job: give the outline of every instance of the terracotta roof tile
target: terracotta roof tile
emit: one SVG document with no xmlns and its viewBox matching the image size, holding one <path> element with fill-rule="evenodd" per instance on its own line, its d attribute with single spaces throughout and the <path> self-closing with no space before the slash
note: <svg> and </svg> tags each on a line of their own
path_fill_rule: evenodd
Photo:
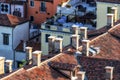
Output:
<svg viewBox="0 0 120 80">
<path fill-rule="evenodd" d="M 13 27 L 13 28 L 17 25 L 25 22 L 29 20 L 22 18 L 8 14 L 0 14 L 0 25 L 2 26 Z"/>
<path fill-rule="evenodd" d="M 108 32 L 114 36 L 118 37 L 119 39 L 120 37 L 120 24 L 117 25 L 109 30 Z"/>
<path fill-rule="evenodd" d="M 33 51 L 37 50 L 41 50 L 41 43 L 32 41 L 27 41 L 26 46 L 33 47 Z M 17 46 L 16 50 L 19 51 L 23 51 L 23 42 L 22 40 L 18 46 Z"/>
<path fill-rule="evenodd" d="M 2 80 L 24 80 L 28 79 L 33 80 L 38 80 L 36 79 L 41 80 L 70 80 L 67 78 L 62 74 L 57 71 L 51 67 L 50 67 L 48 63 L 51 62 L 55 62 L 53 61 L 57 62 L 64 63 L 74 64 L 72 63 L 77 64 L 77 62 L 74 56 L 70 54 L 62 53 L 61 53 L 57 55 L 52 58 L 45 61 L 41 63 L 41 65 L 37 67 L 36 65 L 35 67 L 25 70 L 24 68 L 23 73 L 21 72 L 17 72 L 16 74 L 12 73 L 15 75 L 9 74 L 11 75 L 5 76 L 7 77 L 3 79 L 2 77 Z"/>
<path fill-rule="evenodd" d="M 86 77 L 90 80 L 105 80 L 105 72 L 106 74 L 105 69 L 106 66 L 110 66 L 114 67 L 113 74 L 113 80 L 119 80 L 120 78 L 119 74 L 120 76 L 120 61 L 115 60 L 103 59 L 94 58 L 86 57 L 82 57 L 84 56 L 80 57 L 79 55 L 78 60 L 80 61 L 81 69 L 86 72 Z"/>
</svg>

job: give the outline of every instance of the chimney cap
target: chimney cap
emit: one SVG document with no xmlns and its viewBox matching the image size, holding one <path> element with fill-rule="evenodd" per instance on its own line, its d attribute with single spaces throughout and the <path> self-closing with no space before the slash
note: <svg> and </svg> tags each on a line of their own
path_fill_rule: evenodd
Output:
<svg viewBox="0 0 120 80">
<path fill-rule="evenodd" d="M 85 74 L 85 71 L 80 71 L 78 72 L 76 73 L 78 74 Z"/>
<path fill-rule="evenodd" d="M 56 41 L 62 41 L 64 39 L 60 38 L 55 38 Z"/>
<path fill-rule="evenodd" d="M 6 60 L 5 63 L 12 65 L 13 61 L 14 60 Z"/>
<path fill-rule="evenodd" d="M 78 35 L 74 34 L 70 37 L 76 37 L 80 35 Z"/>
<path fill-rule="evenodd" d="M 37 50 L 32 53 L 34 54 L 41 54 L 43 52 L 41 51 Z"/>
<path fill-rule="evenodd" d="M 74 27 L 78 28 L 80 26 L 73 24 L 72 27 Z"/>
<path fill-rule="evenodd" d="M 90 40 L 82 40 L 82 42 L 90 42 Z"/>
<path fill-rule="evenodd" d="M 110 66 L 106 66 L 105 69 L 113 69 L 115 67 Z"/>
<path fill-rule="evenodd" d="M 26 47 L 26 49 L 32 49 L 32 47 L 28 47 L 30 46 Z"/>
<path fill-rule="evenodd" d="M 87 27 L 80 27 L 80 29 L 87 29 Z"/>
<path fill-rule="evenodd" d="M 47 38 L 52 39 L 56 38 L 54 37 L 56 36 L 50 36 Z"/>
<path fill-rule="evenodd" d="M 113 16 L 115 14 L 109 13 L 108 12 L 107 16 Z"/>
<path fill-rule="evenodd" d="M 4 62 L 13 62 L 13 60 L 7 60 Z"/>
<path fill-rule="evenodd" d="M 0 57 L 0 61 L 1 60 L 5 59 L 5 57 Z"/>
</svg>

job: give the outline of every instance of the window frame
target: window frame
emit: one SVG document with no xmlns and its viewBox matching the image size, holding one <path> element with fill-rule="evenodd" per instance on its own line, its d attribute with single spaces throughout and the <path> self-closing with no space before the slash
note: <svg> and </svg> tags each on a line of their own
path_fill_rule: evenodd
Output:
<svg viewBox="0 0 120 80">
<path fill-rule="evenodd" d="M 44 1 L 40 2 L 40 12 L 46 12 L 46 2 L 44 2 Z M 44 4 L 42 5 L 42 4 Z M 44 5 L 44 6 L 43 6 Z M 44 9 L 43 9 L 44 8 Z"/>
<path fill-rule="evenodd" d="M 9 35 L 11 34 L 3 33 L 3 45 L 9 45 Z"/>
<path fill-rule="evenodd" d="M 34 5 L 34 0 L 30 0 L 30 7 L 34 7 L 35 3 Z"/>
<path fill-rule="evenodd" d="M 49 34 L 45 34 L 45 41 L 47 44 L 48 41 L 48 37 L 51 35 Z"/>
</svg>

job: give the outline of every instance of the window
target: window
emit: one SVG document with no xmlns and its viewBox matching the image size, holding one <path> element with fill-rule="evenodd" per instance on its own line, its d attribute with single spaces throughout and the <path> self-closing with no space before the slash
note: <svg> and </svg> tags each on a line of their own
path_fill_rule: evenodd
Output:
<svg viewBox="0 0 120 80">
<path fill-rule="evenodd" d="M 112 8 L 110 7 L 107 8 L 107 13 L 112 13 Z"/>
<path fill-rule="evenodd" d="M 4 12 L 8 12 L 8 10 L 9 6 L 6 4 L 1 4 L 1 11 Z"/>
<path fill-rule="evenodd" d="M 30 2 L 30 6 L 33 7 L 34 7 L 34 1 L 31 0 Z"/>
<path fill-rule="evenodd" d="M 9 34 L 3 34 L 3 44 L 5 45 L 9 45 Z"/>
<path fill-rule="evenodd" d="M 45 2 L 41 2 L 41 4 L 40 11 L 45 12 L 46 10 L 46 3 Z"/>
<path fill-rule="evenodd" d="M 34 16 L 30 16 L 30 21 L 34 21 Z"/>
<path fill-rule="evenodd" d="M 48 42 L 48 38 L 50 35 L 51 34 L 46 34 L 45 37 L 46 38 L 46 42 Z"/>
</svg>

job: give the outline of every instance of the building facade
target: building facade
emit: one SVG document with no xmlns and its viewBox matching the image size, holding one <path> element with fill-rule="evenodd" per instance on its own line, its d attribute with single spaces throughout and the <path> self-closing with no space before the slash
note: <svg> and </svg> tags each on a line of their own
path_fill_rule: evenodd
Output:
<svg viewBox="0 0 120 80">
<path fill-rule="evenodd" d="M 97 29 L 98 29 L 106 25 L 107 25 L 108 20 L 107 15 L 108 14 L 113 14 L 114 16 L 114 21 L 112 22 L 116 22 L 119 18 L 120 20 L 120 1 L 116 1 L 104 0 L 105 1 L 101 0 L 97 0 Z M 113 8 L 116 8 L 116 12 L 115 12 Z"/>
<path fill-rule="evenodd" d="M 14 60 L 14 52 L 16 47 L 17 47 L 21 40 L 27 41 L 29 38 L 29 21 L 22 18 L 17 17 L 12 15 L 2 14 L 0 14 L 1 21 L 0 22 L 0 30 L 1 28 L 0 33 L 0 38 L 1 36 L 0 41 L 0 56 L 6 57 L 6 59 L 10 59 Z"/>
<path fill-rule="evenodd" d="M 37 24 L 43 23 L 41 22 L 47 21 L 45 20 L 53 16 L 56 12 L 58 4 L 60 4 L 65 1 L 67 0 L 44 0 L 46 1 L 42 0 L 28 0 L 28 7 L 27 5 L 28 9 L 28 13 L 27 11 L 28 15 L 27 17 L 34 23 Z"/>
</svg>

